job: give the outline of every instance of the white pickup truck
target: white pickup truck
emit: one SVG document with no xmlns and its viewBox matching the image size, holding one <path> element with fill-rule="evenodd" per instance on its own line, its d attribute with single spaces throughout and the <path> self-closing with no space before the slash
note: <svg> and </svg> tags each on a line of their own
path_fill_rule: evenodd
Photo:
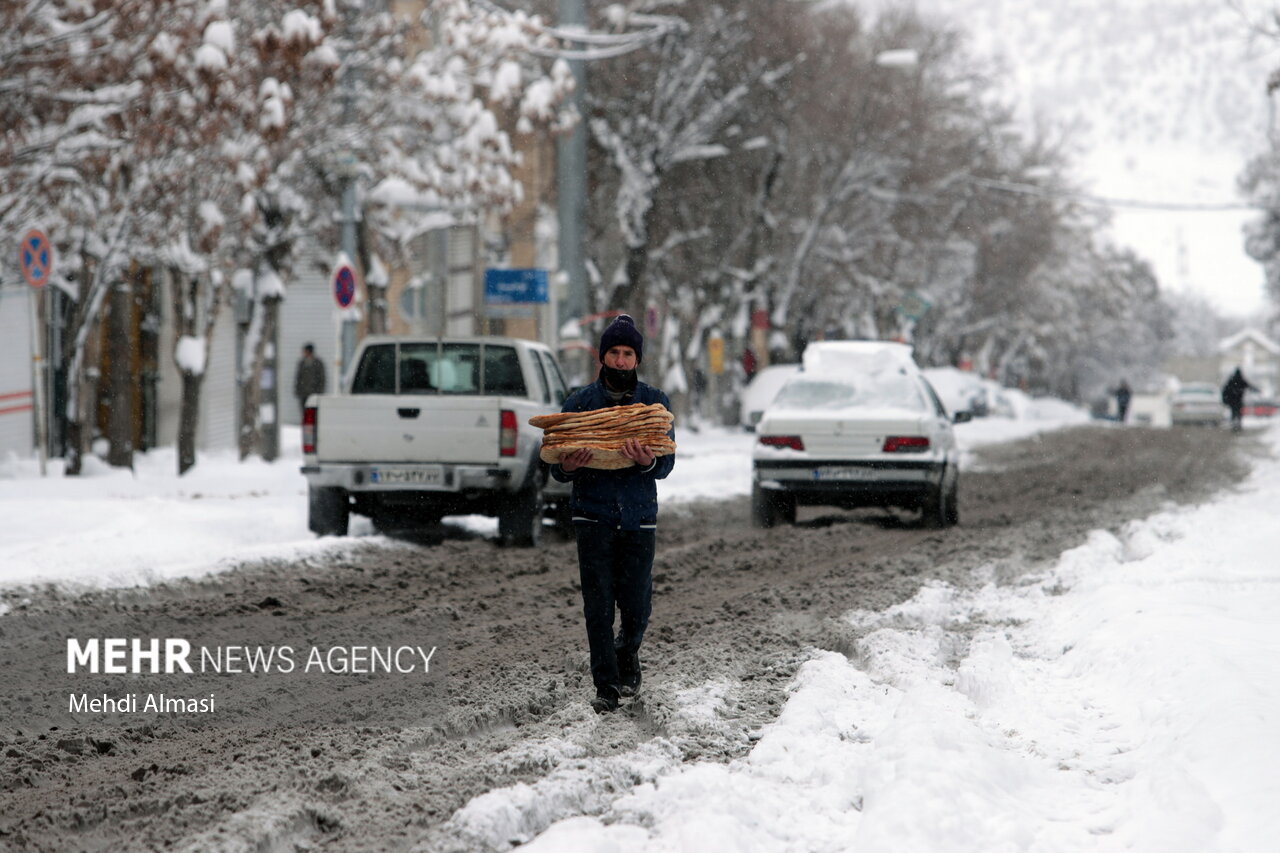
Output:
<svg viewBox="0 0 1280 853">
<path fill-rule="evenodd" d="M 539 460 L 542 431 L 527 424 L 531 416 L 559 411 L 568 389 L 550 348 L 533 341 L 503 337 L 427 338 L 370 335 L 357 349 L 341 393 L 311 396 L 303 410 L 303 472 L 309 483 L 309 529 L 320 535 L 346 535 L 350 512 L 368 516 L 380 530 L 428 527 L 445 515 L 478 513 L 497 516 L 502 544 L 533 547 L 540 539 L 544 511 L 550 506 L 558 517 L 567 515 L 568 487 L 547 477 L 548 467 Z"/>
</svg>

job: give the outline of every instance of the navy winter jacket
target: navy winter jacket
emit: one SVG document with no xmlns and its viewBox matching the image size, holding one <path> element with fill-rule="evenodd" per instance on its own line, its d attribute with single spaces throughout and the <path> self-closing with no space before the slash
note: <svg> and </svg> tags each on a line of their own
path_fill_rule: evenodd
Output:
<svg viewBox="0 0 1280 853">
<path fill-rule="evenodd" d="M 584 467 L 567 474 L 558 463 L 551 466 L 551 475 L 559 481 L 573 483 L 570 508 L 574 518 L 584 518 L 630 530 L 653 526 L 656 522 L 657 512 L 656 480 L 667 477 L 674 465 L 674 453 L 656 457 L 652 466 L 646 470 L 636 466 L 615 470 L 606 470 Z M 613 406 L 605 392 L 602 378 L 594 383 L 578 389 L 565 400 L 562 412 L 583 412 Z M 667 395 L 656 388 L 639 381 L 633 393 L 617 404 L 660 404 L 669 409 L 670 405 Z M 667 434 L 674 440 L 675 435 L 673 427 Z"/>
</svg>

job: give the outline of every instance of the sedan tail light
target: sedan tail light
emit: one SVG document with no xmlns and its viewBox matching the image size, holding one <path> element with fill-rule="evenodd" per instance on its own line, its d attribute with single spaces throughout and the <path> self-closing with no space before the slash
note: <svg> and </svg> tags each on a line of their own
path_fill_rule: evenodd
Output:
<svg viewBox="0 0 1280 853">
<path fill-rule="evenodd" d="M 516 455 L 517 445 L 518 429 L 515 412 L 511 410 L 500 410 L 500 457 L 512 457 Z"/>
<path fill-rule="evenodd" d="M 799 451 L 804 451 L 804 445 L 801 436 L 761 436 L 758 441 L 764 445 L 774 447 L 784 447 Z"/>
<path fill-rule="evenodd" d="M 304 407 L 302 423 L 302 449 L 304 454 L 314 454 L 316 450 L 316 442 L 318 418 L 317 406 Z"/>
<path fill-rule="evenodd" d="M 885 453 L 901 452 L 905 453 L 926 452 L 930 447 L 930 441 L 928 437 L 920 436 L 887 436 L 884 441 L 882 449 Z"/>
</svg>

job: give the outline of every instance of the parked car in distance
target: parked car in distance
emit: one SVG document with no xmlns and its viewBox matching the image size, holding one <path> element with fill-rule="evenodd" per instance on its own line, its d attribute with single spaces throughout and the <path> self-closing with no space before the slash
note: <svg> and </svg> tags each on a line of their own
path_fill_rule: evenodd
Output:
<svg viewBox="0 0 1280 853">
<path fill-rule="evenodd" d="M 744 388 L 740 400 L 740 425 L 748 431 L 754 430 L 764 412 L 772 402 L 783 384 L 800 370 L 800 364 L 779 364 L 765 367 L 756 372 Z"/>
<path fill-rule="evenodd" d="M 1170 419 L 1173 426 L 1194 425 L 1216 426 L 1222 423 L 1225 411 L 1220 390 L 1215 384 L 1203 382 L 1192 382 L 1181 385 L 1171 396 Z"/>
<path fill-rule="evenodd" d="M 808 369 L 787 381 L 757 426 L 758 438 L 753 450 L 752 521 L 758 528 L 795 522 L 797 505 L 822 505 L 842 507 L 891 506 L 922 510 L 922 522 L 940 528 L 958 523 L 959 457 L 952 424 L 970 420 L 968 411 L 950 415 L 921 372 L 900 364 L 879 362 L 871 369 L 860 371 L 813 372 Z"/>
<path fill-rule="evenodd" d="M 1251 392 L 1247 392 L 1242 412 L 1243 415 L 1255 417 L 1272 417 L 1276 415 L 1278 406 L 1275 400 L 1256 395 Z"/>
<path fill-rule="evenodd" d="M 949 367 L 926 367 L 922 371 L 950 413 L 968 411 L 972 417 L 986 417 L 989 413 L 988 392 L 981 377 L 971 372 Z"/>
</svg>

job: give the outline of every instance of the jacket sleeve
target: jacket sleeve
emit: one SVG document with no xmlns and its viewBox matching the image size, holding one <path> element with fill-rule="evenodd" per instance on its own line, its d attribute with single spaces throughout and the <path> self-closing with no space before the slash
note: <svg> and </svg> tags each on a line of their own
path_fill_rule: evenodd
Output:
<svg viewBox="0 0 1280 853">
<path fill-rule="evenodd" d="M 664 479 L 669 475 L 674 467 L 675 453 L 655 457 L 652 469 L 637 469 L 637 473 L 641 473 L 653 476 L 656 479 Z M 660 403 L 670 411 L 670 401 L 666 394 L 659 390 L 655 389 L 657 398 L 656 402 Z M 674 424 L 668 432 L 668 437 L 675 441 L 675 431 Z"/>
<path fill-rule="evenodd" d="M 584 389 L 579 389 L 568 396 L 563 403 L 561 412 L 574 412 L 586 410 L 586 403 L 584 396 Z M 564 471 L 558 462 L 550 465 L 550 474 L 552 478 L 560 482 L 571 482 L 576 478 L 577 472 L 569 473 Z"/>
</svg>

